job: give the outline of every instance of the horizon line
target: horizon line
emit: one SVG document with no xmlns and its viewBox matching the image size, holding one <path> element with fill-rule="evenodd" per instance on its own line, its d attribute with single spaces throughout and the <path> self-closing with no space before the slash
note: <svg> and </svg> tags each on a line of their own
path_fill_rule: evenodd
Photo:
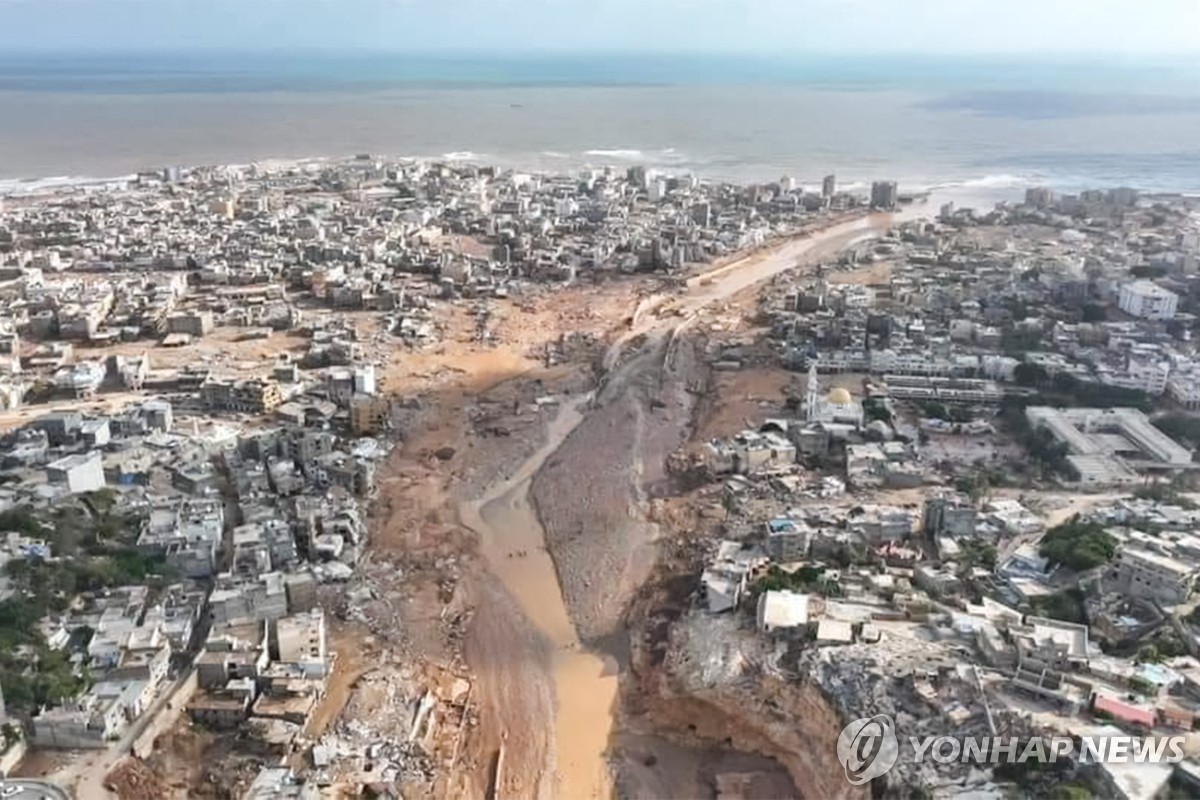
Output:
<svg viewBox="0 0 1200 800">
<path fill-rule="evenodd" d="M 468 60 L 562 58 L 582 59 L 615 56 L 653 58 L 723 57 L 757 61 L 802 61 L 812 58 L 870 62 L 900 57 L 910 60 L 934 62 L 948 59 L 985 62 L 996 59 L 1034 58 L 1049 62 L 1078 62 L 1117 58 L 1123 67 L 1134 61 L 1152 64 L 1185 60 L 1200 62 L 1200 49 L 1140 51 L 1113 49 L 1031 49 L 965 50 L 886 49 L 874 48 L 859 50 L 836 49 L 795 52 L 711 48 L 653 49 L 634 47 L 492 48 L 475 49 L 448 47 L 407 49 L 355 46 L 334 47 L 312 46 L 258 47 L 199 45 L 187 47 L 155 47 L 112 49 L 41 47 L 6 47 L 0 54 L 0 61 L 16 60 L 25 56 L 70 58 L 191 56 L 195 55 L 276 57 L 303 56 L 450 58 Z"/>
</svg>

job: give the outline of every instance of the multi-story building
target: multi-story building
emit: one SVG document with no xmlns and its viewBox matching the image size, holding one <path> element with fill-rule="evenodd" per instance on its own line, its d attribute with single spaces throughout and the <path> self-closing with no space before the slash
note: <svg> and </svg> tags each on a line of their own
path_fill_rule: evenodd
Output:
<svg viewBox="0 0 1200 800">
<path fill-rule="evenodd" d="M 255 580 L 243 582 L 232 576 L 224 576 L 210 595 L 210 618 L 215 626 L 226 625 L 235 625 L 279 618 L 287 614 L 288 609 L 285 582 L 280 572 L 270 572 L 260 576 Z"/>
<path fill-rule="evenodd" d="M 1098 377 L 1101 382 L 1110 385 L 1143 391 L 1152 396 L 1161 396 L 1166 389 L 1171 368 L 1167 362 L 1157 362 L 1146 360 L 1130 359 L 1123 371 L 1117 371 L 1106 368 L 1098 369 Z"/>
<path fill-rule="evenodd" d="M 898 186 L 896 182 L 892 181 L 881 181 L 872 183 L 871 192 L 871 207 L 878 209 L 890 209 L 895 208 L 898 203 Z"/>
<path fill-rule="evenodd" d="M 361 435 L 372 435 L 378 432 L 389 419 L 391 411 L 391 404 L 384 398 L 367 395 L 356 395 L 350 402 L 349 411 L 351 428 L 354 433 Z"/>
<path fill-rule="evenodd" d="M 218 551 L 224 528 L 224 511 L 220 499 L 190 498 L 182 502 L 170 501 L 154 506 L 145 521 L 137 543 L 138 549 L 147 554 L 162 555 L 172 567 L 184 576 L 192 578 L 210 577 L 216 570 Z"/>
<path fill-rule="evenodd" d="M 104 748 L 124 730 L 126 723 L 126 713 L 118 697 L 101 697 L 94 693 L 86 693 L 70 703 L 59 707 L 45 710 L 33 719 L 33 743 L 40 747 L 62 749 Z"/>
<path fill-rule="evenodd" d="M 1136 205 L 1139 195 L 1137 190 L 1127 187 L 1120 187 L 1110 190 L 1107 194 L 1106 199 L 1114 205 L 1127 207 Z"/>
<path fill-rule="evenodd" d="M 804 559 L 807 555 L 811 531 L 806 523 L 786 517 L 770 519 L 766 524 L 766 549 L 769 556 L 776 561 L 792 562 Z"/>
<path fill-rule="evenodd" d="M 863 514 L 855 517 L 849 521 L 850 530 L 858 534 L 863 541 L 872 546 L 887 542 L 905 541 L 911 536 L 914 521 L 912 513 L 906 509 L 894 506 L 866 505 L 862 506 Z"/>
<path fill-rule="evenodd" d="M 274 627 L 275 639 L 274 643 L 279 662 L 296 666 L 306 677 L 319 678 L 326 676 L 330 668 L 324 614 L 319 608 L 306 613 L 284 617 L 276 621 Z"/>
<path fill-rule="evenodd" d="M 167 318 L 167 330 L 171 333 L 180 333 L 199 338 L 211 333 L 214 326 L 214 319 L 211 311 L 203 310 L 201 311 L 176 313 Z"/>
<path fill-rule="evenodd" d="M 836 194 L 837 184 L 836 176 L 831 174 L 824 177 L 822 183 L 822 197 L 827 198 L 831 198 Z"/>
<path fill-rule="evenodd" d="M 103 383 L 106 373 L 105 367 L 101 362 L 85 361 L 73 365 L 61 368 L 55 374 L 54 379 L 56 387 L 61 391 L 73 393 L 76 398 L 86 398 L 95 394 Z"/>
<path fill-rule="evenodd" d="M 1171 399 L 1186 409 L 1193 410 L 1200 408 L 1200 377 L 1193 375 L 1179 375 L 1170 377 L 1167 383 L 1166 392 Z"/>
<path fill-rule="evenodd" d="M 173 425 L 173 410 L 171 405 L 167 400 L 148 400 L 141 406 L 140 415 L 145 419 L 147 427 L 151 430 L 157 430 L 165 432 L 171 432 Z"/>
<path fill-rule="evenodd" d="M 274 381 L 257 379 L 237 381 L 210 380 L 202 385 L 200 390 L 201 400 L 206 407 L 216 410 L 256 414 L 271 413 L 283 403 L 283 397 L 280 388 Z"/>
<path fill-rule="evenodd" d="M 937 496 L 926 499 L 923 510 L 922 529 L 927 536 L 934 537 L 944 534 L 954 537 L 971 537 L 975 533 L 977 517 L 977 512 L 974 506 L 961 497 Z"/>
<path fill-rule="evenodd" d="M 195 663 L 198 683 L 201 689 L 217 689 L 225 687 L 230 680 L 256 679 L 265 671 L 270 661 L 268 649 L 265 623 L 255 623 L 226 628 L 210 635 Z"/>
<path fill-rule="evenodd" d="M 1053 204 L 1055 200 L 1055 196 L 1053 191 L 1047 188 L 1041 187 L 1034 187 L 1026 190 L 1025 197 L 1025 205 L 1037 208 L 1045 208 Z"/>
<path fill-rule="evenodd" d="M 1032 406 L 1026 409 L 1026 417 L 1033 428 L 1044 429 L 1055 439 L 1066 444 L 1069 450 L 1068 460 L 1079 474 L 1079 480 L 1086 484 L 1102 484 L 1137 483 L 1139 470 L 1182 470 L 1192 468 L 1192 452 L 1178 444 L 1153 425 L 1141 411 L 1129 408 L 1100 409 L 1096 408 L 1059 409 L 1043 406 Z"/>
<path fill-rule="evenodd" d="M 1139 318 L 1154 320 L 1170 320 L 1174 318 L 1177 309 L 1178 295 L 1147 280 L 1139 280 L 1122 286 L 1119 295 L 1119 306 L 1122 311 Z"/>
<path fill-rule="evenodd" d="M 1113 569 L 1114 576 L 1124 593 L 1139 597 L 1145 597 L 1168 604 L 1182 603 L 1188 598 L 1198 571 L 1195 567 L 1179 560 L 1138 548 L 1124 547 L 1119 549 Z"/>
</svg>

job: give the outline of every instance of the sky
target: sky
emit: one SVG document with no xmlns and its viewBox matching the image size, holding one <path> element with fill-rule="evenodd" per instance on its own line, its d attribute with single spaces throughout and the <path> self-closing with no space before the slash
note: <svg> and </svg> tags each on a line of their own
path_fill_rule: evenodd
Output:
<svg viewBox="0 0 1200 800">
<path fill-rule="evenodd" d="M 363 50 L 408 53 L 514 53 L 580 51 L 691 52 L 777 54 L 891 52 L 938 54 L 1114 54 L 1125 58 L 1200 53 L 1200 0 L 903 0 L 0 0 L 0 54 L 250 50 Z"/>
</svg>

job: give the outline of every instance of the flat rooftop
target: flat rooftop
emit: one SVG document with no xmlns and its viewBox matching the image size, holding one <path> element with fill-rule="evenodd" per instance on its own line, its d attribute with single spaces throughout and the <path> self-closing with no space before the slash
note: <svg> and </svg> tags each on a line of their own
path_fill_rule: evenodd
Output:
<svg viewBox="0 0 1200 800">
<path fill-rule="evenodd" d="M 1185 577 L 1194 571 L 1192 567 L 1180 560 L 1139 548 L 1124 547 L 1119 556 L 1119 560 L 1130 559 L 1152 565 L 1160 570 L 1172 572 L 1181 577 Z"/>
<path fill-rule="evenodd" d="M 95 460 L 99 460 L 102 457 L 98 451 L 90 451 L 92 452 L 69 455 L 47 464 L 47 468 L 66 471 L 72 469 L 85 465 Z"/>
<path fill-rule="evenodd" d="M 1129 408 L 1102 409 L 1096 408 L 1059 409 L 1045 406 L 1033 406 L 1026 409 L 1026 416 L 1031 426 L 1044 428 L 1057 440 L 1068 445 L 1070 461 L 1080 473 L 1083 482 L 1098 483 L 1127 482 L 1136 470 L 1166 467 L 1181 469 L 1193 468 L 1192 451 L 1180 445 L 1155 427 L 1141 410 Z"/>
</svg>

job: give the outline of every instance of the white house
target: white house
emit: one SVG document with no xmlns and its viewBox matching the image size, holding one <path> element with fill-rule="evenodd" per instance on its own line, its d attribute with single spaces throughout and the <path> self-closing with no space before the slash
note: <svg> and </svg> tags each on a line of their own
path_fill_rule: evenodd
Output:
<svg viewBox="0 0 1200 800">
<path fill-rule="evenodd" d="M 66 487 L 67 491 L 72 494 L 96 491 L 105 487 L 106 483 L 103 468 L 103 460 L 100 451 L 94 450 L 85 454 L 76 454 L 65 457 L 46 465 L 47 480 L 52 484 Z"/>
<path fill-rule="evenodd" d="M 760 631 L 768 633 L 778 629 L 794 628 L 807 624 L 809 617 L 809 595 L 783 590 L 773 590 L 762 593 L 759 598 L 757 608 L 757 625 Z"/>
</svg>

